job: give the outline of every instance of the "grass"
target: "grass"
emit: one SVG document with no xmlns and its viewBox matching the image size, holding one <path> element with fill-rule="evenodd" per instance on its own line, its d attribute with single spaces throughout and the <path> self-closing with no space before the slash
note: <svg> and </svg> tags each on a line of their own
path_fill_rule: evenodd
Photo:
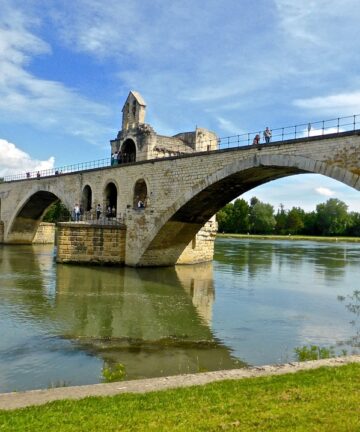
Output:
<svg viewBox="0 0 360 432">
<path fill-rule="evenodd" d="M 277 235 L 255 234 L 245 234 L 217 233 L 217 237 L 232 238 L 260 239 L 275 240 L 303 240 L 314 241 L 333 242 L 337 242 L 341 241 L 346 242 L 356 242 L 354 243 L 360 242 L 360 237 L 345 237 L 335 236 L 331 237 L 325 236 L 319 236 L 297 235 Z"/>
<path fill-rule="evenodd" d="M 12 411 L 0 411 L 0 431 L 37 431 L 84 431 L 88 432 L 97 431 L 223 431 L 231 430 L 265 432 L 278 431 L 295 432 L 324 431 L 329 432 L 360 431 L 360 364 L 351 364 L 342 367 L 324 368 L 280 376 L 220 382 L 202 386 L 143 394 L 126 394 L 113 397 L 95 398 L 88 398 L 78 401 L 60 401 L 41 406 Z"/>
</svg>

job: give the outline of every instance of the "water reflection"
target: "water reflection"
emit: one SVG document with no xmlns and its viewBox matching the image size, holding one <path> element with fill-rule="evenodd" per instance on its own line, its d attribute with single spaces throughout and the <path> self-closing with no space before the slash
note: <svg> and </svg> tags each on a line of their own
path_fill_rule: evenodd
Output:
<svg viewBox="0 0 360 432">
<path fill-rule="evenodd" d="M 347 296 L 339 295 L 338 298 L 339 301 L 344 303 L 347 310 L 352 314 L 352 318 L 350 323 L 354 330 L 354 334 L 347 340 L 339 342 L 339 346 L 350 346 L 354 348 L 360 348 L 360 290 L 354 290 L 352 294 Z M 357 352 L 356 350 L 353 352 Z"/>
<path fill-rule="evenodd" d="M 57 271 L 56 320 L 62 322 L 67 326 L 61 331 L 69 338 L 74 340 L 89 352 L 98 354 L 108 363 L 120 362 L 126 365 L 127 378 L 160 375 L 200 370 L 209 370 L 239 366 L 239 362 L 232 358 L 229 350 L 215 339 L 209 327 L 211 316 L 212 302 L 214 298 L 211 273 L 212 265 L 162 269 L 102 268 L 93 268 L 79 267 L 75 272 L 72 266 L 58 265 Z M 195 283 L 194 276 L 199 276 Z"/>
<path fill-rule="evenodd" d="M 121 363 L 125 365 L 126 379 L 238 367 L 243 364 L 232 356 L 230 350 L 214 337 L 210 328 L 214 293 L 211 264 L 176 268 L 144 269 L 72 266 L 54 264 L 52 248 L 33 246 L 20 246 L 16 248 L 0 248 L 1 281 L 5 281 L 0 290 L 2 315 L 7 342 L 0 349 L 0 391 L 48 386 L 54 374 L 56 381 L 71 384 L 79 384 L 99 381 L 103 365 Z M 8 387 L 17 375 L 22 376 L 20 387 Z M 30 371 L 38 376 L 31 386 Z M 11 333 L 6 327 L 16 326 L 19 331 Z M 7 371 L 5 362 L 12 362 L 12 369 Z M 24 360 L 30 365 L 24 370 Z M 58 360 L 54 367 L 54 354 Z M 95 363 L 90 359 L 98 359 Z M 70 364 L 71 372 L 67 372 Z"/>
<path fill-rule="evenodd" d="M 305 241 L 287 240 L 266 240 L 218 239 L 216 243 L 215 258 L 217 262 L 225 264 L 227 271 L 234 271 L 242 273 L 246 273 L 249 278 L 256 278 L 260 272 L 269 272 L 281 270 L 282 267 L 288 269 L 295 268 L 298 270 L 299 266 L 304 268 L 310 263 L 314 265 L 315 272 L 318 276 L 330 281 L 343 277 L 346 267 L 353 258 L 357 259 L 358 254 L 351 250 L 351 245 L 348 252 L 349 245 L 338 243 L 326 243 Z M 238 253 L 238 248 L 242 248 L 242 254 Z"/>
<path fill-rule="evenodd" d="M 49 386 L 53 383 L 84 384 L 100 382 L 103 365 L 125 364 L 126 378 L 131 378 L 237 367 L 240 359 L 252 364 L 265 364 L 292 360 L 294 347 L 310 344 L 325 346 L 338 345 L 349 352 L 359 346 L 359 297 L 358 290 L 360 245 L 282 241 L 256 241 L 225 239 L 216 242 L 214 263 L 192 266 L 178 266 L 174 268 L 142 269 L 55 265 L 53 248 L 46 246 L 0 246 L 0 327 L 2 331 L 0 342 L 0 392 Z"/>
</svg>

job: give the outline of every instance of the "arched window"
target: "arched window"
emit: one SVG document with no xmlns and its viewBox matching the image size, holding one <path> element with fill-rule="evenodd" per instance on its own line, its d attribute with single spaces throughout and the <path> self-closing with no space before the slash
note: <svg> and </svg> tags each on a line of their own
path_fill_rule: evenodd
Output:
<svg viewBox="0 0 360 432">
<path fill-rule="evenodd" d="M 83 208 L 86 212 L 91 210 L 92 206 L 92 191 L 90 186 L 88 185 L 86 185 L 83 190 L 82 195 L 81 204 Z"/>
<path fill-rule="evenodd" d="M 104 198 L 104 210 L 107 217 L 116 217 L 117 209 L 117 188 L 115 184 L 111 182 L 109 183 L 108 183 L 105 189 Z"/>
<path fill-rule="evenodd" d="M 129 139 L 127 139 L 123 144 L 121 148 L 121 162 L 125 163 L 130 162 L 135 162 L 136 160 L 136 146 L 133 140 Z"/>
<path fill-rule="evenodd" d="M 146 207 L 147 201 L 147 188 L 146 183 L 143 179 L 139 179 L 136 183 L 134 188 L 134 192 L 133 205 L 135 209 L 142 208 Z"/>
</svg>

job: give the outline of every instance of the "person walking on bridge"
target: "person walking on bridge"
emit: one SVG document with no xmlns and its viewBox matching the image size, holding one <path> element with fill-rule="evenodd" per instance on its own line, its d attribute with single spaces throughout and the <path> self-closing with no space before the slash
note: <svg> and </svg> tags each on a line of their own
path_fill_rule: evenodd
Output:
<svg viewBox="0 0 360 432">
<path fill-rule="evenodd" d="M 268 128 L 270 127 L 266 127 L 266 128 L 263 133 L 266 144 L 270 143 L 270 140 L 272 136 L 272 133 L 270 129 Z"/>
<path fill-rule="evenodd" d="M 74 207 L 74 211 L 75 221 L 78 222 L 80 221 L 80 208 L 79 204 L 76 203 Z"/>
</svg>

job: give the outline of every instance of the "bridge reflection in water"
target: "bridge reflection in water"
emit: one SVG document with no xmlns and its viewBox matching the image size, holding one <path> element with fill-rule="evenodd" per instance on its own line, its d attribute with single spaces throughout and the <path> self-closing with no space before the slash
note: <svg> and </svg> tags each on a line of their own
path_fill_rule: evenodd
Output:
<svg viewBox="0 0 360 432">
<path fill-rule="evenodd" d="M 42 246 L 0 247 L 0 273 L 6 280 L 6 289 L 0 291 L 2 313 L 22 332 L 5 335 L 3 340 L 11 339 L 12 348 L 0 347 L 0 354 L 0 371 L 4 371 L 6 384 L 0 382 L 0 391 L 16 389 L 46 387 L 52 382 L 64 382 L 68 385 L 101 382 L 101 368 L 119 363 L 124 364 L 127 379 L 239 367 L 245 365 L 233 357 L 230 350 L 214 337 L 211 330 L 212 306 L 214 298 L 212 263 L 190 266 L 178 266 L 174 268 L 146 269 L 71 266 L 54 264 L 52 247 Z M 11 381 L 16 379 L 16 375 L 22 376 L 22 387 Z M 1 355 L 4 348 L 7 352 L 6 359 Z M 12 365 L 9 369 L 9 355 Z M 21 356 L 15 354 L 21 351 Z"/>
<path fill-rule="evenodd" d="M 157 376 L 238 367 L 245 365 L 233 358 L 229 349 L 214 338 L 210 328 L 214 293 L 211 262 L 195 266 L 177 266 L 176 268 L 144 269 L 75 268 L 61 264 L 57 268 L 56 317 L 66 322 L 67 330 L 64 335 L 74 341 L 81 348 L 104 359 L 107 365 L 118 363 L 124 364 L 128 378 L 137 378 L 147 376 Z"/>
</svg>

